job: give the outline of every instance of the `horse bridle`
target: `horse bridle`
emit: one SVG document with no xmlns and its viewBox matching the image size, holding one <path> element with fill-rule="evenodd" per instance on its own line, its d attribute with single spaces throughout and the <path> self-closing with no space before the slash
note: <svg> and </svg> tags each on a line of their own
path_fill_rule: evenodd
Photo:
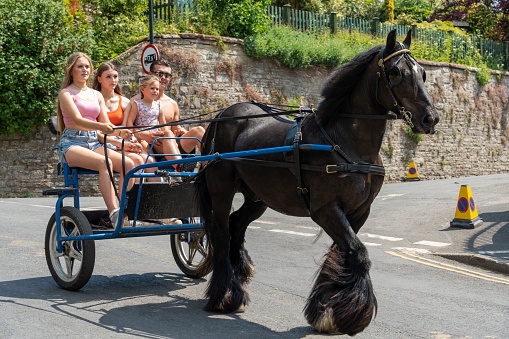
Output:
<svg viewBox="0 0 509 339">
<path fill-rule="evenodd" d="M 384 63 L 392 58 L 396 56 L 401 55 L 399 59 L 396 61 L 395 65 L 404 57 L 407 64 L 415 64 L 415 62 L 411 56 L 409 49 L 404 48 L 395 52 L 384 58 L 383 54 L 384 54 L 385 49 L 382 49 L 379 54 L 379 58 L 378 63 L 379 71 L 377 72 L 378 78 L 382 77 L 388 90 L 392 100 L 393 104 L 397 111 L 396 116 L 404 120 L 412 129 L 414 126 L 411 120 L 412 118 L 412 113 L 406 110 L 405 107 L 400 105 L 393 92 L 392 87 L 398 84 L 392 84 L 388 76 Z M 377 103 L 381 104 L 378 99 L 378 85 L 379 81 L 376 81 L 376 87 L 375 94 Z M 401 72 L 397 66 L 393 66 L 391 69 L 395 67 L 401 76 Z M 399 44 L 404 47 L 401 43 Z"/>
</svg>

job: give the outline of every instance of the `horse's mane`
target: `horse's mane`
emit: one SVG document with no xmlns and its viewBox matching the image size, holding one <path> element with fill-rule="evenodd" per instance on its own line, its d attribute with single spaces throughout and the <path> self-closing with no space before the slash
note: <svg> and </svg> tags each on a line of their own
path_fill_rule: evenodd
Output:
<svg viewBox="0 0 509 339">
<path fill-rule="evenodd" d="M 380 45 L 359 54 L 355 56 L 352 60 L 338 68 L 330 75 L 325 84 L 321 93 L 324 99 L 320 104 L 318 108 L 322 122 L 326 124 L 339 112 L 348 112 L 347 100 L 361 77 L 361 74 L 365 72 L 375 55 L 377 55 L 384 46 Z"/>
</svg>

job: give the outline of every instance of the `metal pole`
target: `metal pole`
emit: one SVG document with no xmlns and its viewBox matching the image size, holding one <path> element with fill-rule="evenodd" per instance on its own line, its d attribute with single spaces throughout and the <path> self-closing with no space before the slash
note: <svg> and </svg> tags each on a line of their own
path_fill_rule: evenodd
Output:
<svg viewBox="0 0 509 339">
<path fill-rule="evenodd" d="M 153 24 L 153 0 L 149 0 L 149 36 L 150 44 L 152 44 L 154 43 Z"/>
</svg>

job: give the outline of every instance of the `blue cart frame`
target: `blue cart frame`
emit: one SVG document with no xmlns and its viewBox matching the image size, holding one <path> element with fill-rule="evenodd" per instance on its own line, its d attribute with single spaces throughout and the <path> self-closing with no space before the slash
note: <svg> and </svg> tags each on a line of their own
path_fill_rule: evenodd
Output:
<svg viewBox="0 0 509 339">
<path fill-rule="evenodd" d="M 95 240 L 161 235 L 170 235 L 172 252 L 178 266 L 189 277 L 198 278 L 210 273 L 202 271 L 198 268 L 207 255 L 206 237 L 195 200 L 192 179 L 198 173 L 192 172 L 174 172 L 173 165 L 194 162 L 204 162 L 240 158 L 251 158 L 262 155 L 293 152 L 295 146 L 282 146 L 276 147 L 225 153 L 221 154 L 197 155 L 174 160 L 165 160 L 149 164 L 143 164 L 129 171 L 125 176 L 120 204 L 120 211 L 126 211 L 132 221 L 132 225 L 123 225 L 123 218 L 119 218 L 113 229 L 98 229 L 91 226 L 92 217 L 80 208 L 79 176 L 97 173 L 93 171 L 68 167 L 67 163 L 63 163 L 64 187 L 44 191 L 43 195 L 58 195 L 55 207 L 55 211 L 48 224 L 45 239 L 46 260 L 53 278 L 61 288 L 69 290 L 78 290 L 87 284 L 92 274 L 95 261 Z M 144 201 L 149 195 L 144 196 L 144 192 L 151 192 L 152 197 L 178 196 L 177 202 L 186 206 L 157 212 L 156 215 L 146 215 Z M 176 224 L 157 221 L 155 225 L 139 225 L 139 221 L 148 218 L 160 218 L 162 213 L 166 217 L 179 217 L 182 223 Z M 188 178 L 184 183 L 171 185 L 167 183 L 153 184 L 144 180 L 157 177 L 179 178 Z M 329 145 L 301 144 L 299 149 L 330 152 L 333 148 Z M 127 192 L 128 181 L 133 178 L 140 182 Z M 171 215 L 174 210 L 193 211 L 188 215 Z M 73 198 L 73 206 L 63 206 L 66 198 Z M 157 168 L 154 173 L 147 173 L 146 169 Z M 91 211 L 97 215 L 100 211 Z M 182 191 L 186 184 L 188 189 Z"/>
</svg>

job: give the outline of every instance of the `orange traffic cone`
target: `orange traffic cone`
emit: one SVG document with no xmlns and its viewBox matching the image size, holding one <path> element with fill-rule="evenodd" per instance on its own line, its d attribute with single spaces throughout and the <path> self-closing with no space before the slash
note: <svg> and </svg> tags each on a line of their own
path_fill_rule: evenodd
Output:
<svg viewBox="0 0 509 339">
<path fill-rule="evenodd" d="M 420 180 L 417 169 L 415 165 L 414 161 L 410 161 L 407 171 L 406 181 L 418 181 Z"/>
<path fill-rule="evenodd" d="M 456 208 L 455 218 L 450 222 L 450 226 L 453 227 L 472 229 L 478 226 L 482 225 L 483 221 L 478 215 L 477 207 L 474 200 L 470 187 L 467 185 L 463 185 L 460 187 L 460 191 L 457 203 Z"/>
</svg>

